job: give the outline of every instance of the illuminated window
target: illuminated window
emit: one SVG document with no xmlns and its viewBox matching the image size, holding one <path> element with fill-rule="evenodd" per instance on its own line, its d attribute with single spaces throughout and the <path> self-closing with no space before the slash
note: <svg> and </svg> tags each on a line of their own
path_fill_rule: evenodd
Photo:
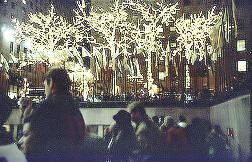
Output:
<svg viewBox="0 0 252 162">
<path fill-rule="evenodd" d="M 241 60 L 237 62 L 237 68 L 238 72 L 246 72 L 247 70 L 247 61 L 243 60 Z"/>
<path fill-rule="evenodd" d="M 246 41 L 244 40 L 237 40 L 237 51 L 239 52 L 247 50 L 246 49 Z"/>
</svg>

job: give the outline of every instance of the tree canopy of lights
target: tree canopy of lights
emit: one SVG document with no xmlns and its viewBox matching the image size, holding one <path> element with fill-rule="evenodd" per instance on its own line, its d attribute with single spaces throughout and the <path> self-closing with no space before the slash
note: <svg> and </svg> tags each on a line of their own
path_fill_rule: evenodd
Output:
<svg viewBox="0 0 252 162">
<path fill-rule="evenodd" d="M 162 50 L 162 43 L 161 39 L 162 37 L 159 29 L 163 30 L 161 25 L 167 25 L 171 22 L 175 22 L 175 16 L 178 9 L 178 4 L 173 5 L 169 4 L 165 5 L 157 2 L 155 7 L 145 2 L 135 1 L 130 0 L 122 1 L 117 0 L 109 10 L 110 11 L 105 11 L 100 8 L 96 9 L 97 10 L 92 9 L 90 15 L 86 17 L 85 10 L 85 2 L 79 3 L 79 10 L 76 11 L 76 24 L 88 24 L 89 29 L 85 28 L 91 31 L 92 35 L 89 40 L 93 47 L 97 48 L 108 49 L 110 52 L 110 57 L 111 61 L 103 61 L 103 64 L 109 64 L 114 70 L 120 66 L 116 66 L 118 56 L 123 55 L 124 57 L 123 66 L 127 66 L 126 65 L 129 59 L 133 60 L 134 64 L 138 64 L 137 59 L 132 59 L 130 58 L 140 54 L 144 56 L 148 63 L 148 78 L 152 79 L 151 68 L 151 55 L 154 51 L 154 53 L 159 54 Z M 137 76 L 141 72 L 137 66 Z M 93 52 L 95 58 L 99 52 Z M 103 57 L 107 57 L 109 56 L 102 53 Z"/>
<path fill-rule="evenodd" d="M 189 62 L 193 63 L 197 60 L 201 60 L 204 58 L 206 59 L 208 55 L 213 61 L 217 59 L 217 53 L 211 44 L 211 40 L 213 39 L 211 34 L 214 30 L 215 26 L 221 19 L 221 14 L 215 12 L 215 8 L 213 8 L 213 9 L 207 12 L 207 16 L 201 13 L 197 14 L 191 14 L 189 19 L 184 16 L 176 20 L 175 25 L 177 29 L 177 32 L 179 35 L 177 39 L 177 49 L 173 51 L 173 55 L 180 54 L 178 55 L 182 55 L 184 54 L 186 58 Z"/>
<path fill-rule="evenodd" d="M 48 12 L 48 14 L 36 13 L 30 13 L 28 17 L 28 22 L 20 22 L 14 19 L 16 31 L 17 44 L 23 44 L 28 49 L 27 58 L 22 58 L 33 62 L 42 62 L 46 63 L 50 66 L 57 65 L 61 65 L 70 60 L 74 60 L 82 66 L 82 59 L 77 49 L 80 45 L 80 43 L 84 37 L 83 32 L 74 25 L 65 20 L 62 16 L 58 16 L 55 11 L 52 5 L 51 8 Z"/>
<path fill-rule="evenodd" d="M 129 15 L 126 11 L 126 6 L 116 1 L 110 9 L 109 11 L 105 11 L 101 8 L 97 8 L 96 10 L 92 9 L 92 11 L 88 17 L 86 14 L 85 7 L 85 1 L 83 0 L 82 3 L 79 3 L 79 9 L 76 13 L 76 24 L 83 24 L 83 25 L 87 32 L 91 32 L 92 36 L 88 40 L 92 45 L 96 49 L 108 49 L 110 52 L 110 57 L 112 60 L 110 63 L 114 70 L 116 66 L 116 59 L 119 55 L 123 53 L 127 53 L 127 49 L 132 40 L 129 37 L 129 31 L 134 30 L 132 25 L 129 21 Z M 94 50 L 92 56 L 96 57 L 100 53 Z M 104 65 L 109 63 L 108 61 L 103 63 Z M 106 54 L 105 57 L 109 57 Z M 85 27 L 88 26 L 89 28 Z"/>
<path fill-rule="evenodd" d="M 169 47 L 165 49 L 162 41 L 164 29 L 164 26 L 169 26 L 171 22 L 175 22 L 178 9 L 178 3 L 174 4 L 167 4 L 156 2 L 155 4 L 145 3 L 138 1 L 128 0 L 127 3 L 130 7 L 130 9 L 134 11 L 137 16 L 137 25 L 139 30 L 136 31 L 139 33 L 133 33 L 133 37 L 138 38 L 135 41 L 137 45 L 137 53 L 142 53 L 145 57 L 147 61 L 148 66 L 147 73 L 147 77 L 149 82 L 148 89 L 150 89 L 152 85 L 153 79 L 152 80 L 151 65 L 152 61 L 151 60 L 151 54 L 156 54 L 156 58 L 165 57 L 165 60 L 168 61 L 168 57 Z"/>
</svg>

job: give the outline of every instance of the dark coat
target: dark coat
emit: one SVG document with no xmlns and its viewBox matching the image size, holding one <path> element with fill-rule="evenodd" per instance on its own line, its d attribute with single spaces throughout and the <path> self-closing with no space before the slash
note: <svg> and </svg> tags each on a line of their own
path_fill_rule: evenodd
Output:
<svg viewBox="0 0 252 162">
<path fill-rule="evenodd" d="M 121 155 L 127 156 L 131 155 L 136 148 L 137 142 L 136 143 L 136 138 L 133 127 L 130 125 L 124 127 L 116 125 L 113 130 L 112 134 L 112 138 L 108 147 L 109 151 L 114 155 L 116 155 L 123 156 Z"/>
<path fill-rule="evenodd" d="M 34 111 L 32 115 L 35 119 L 38 131 L 41 138 L 45 142 L 46 148 L 50 150 L 50 152 L 70 152 L 74 151 L 84 138 L 85 132 L 85 125 L 84 120 L 79 109 L 75 105 L 72 97 L 67 95 L 62 95 L 58 96 L 54 94 L 53 96 L 49 96 L 46 100 L 42 101 Z"/>
</svg>

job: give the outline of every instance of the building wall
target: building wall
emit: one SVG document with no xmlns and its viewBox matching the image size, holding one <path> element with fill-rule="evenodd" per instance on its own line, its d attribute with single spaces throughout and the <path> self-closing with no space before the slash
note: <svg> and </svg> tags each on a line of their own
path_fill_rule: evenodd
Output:
<svg viewBox="0 0 252 162">
<path fill-rule="evenodd" d="M 232 137 L 228 137 L 232 150 L 234 157 L 237 161 L 246 161 L 247 159 L 250 155 L 250 145 L 251 127 L 250 123 L 251 119 L 250 113 L 251 109 L 250 99 L 250 95 L 244 95 L 239 97 L 223 103 L 212 107 L 210 109 L 210 120 L 212 124 L 220 125 L 220 126 L 226 135 L 227 133 L 227 129 L 230 128 L 233 130 L 233 135 L 234 133 L 233 139 Z"/>
<path fill-rule="evenodd" d="M 148 115 L 151 117 L 156 116 L 154 115 L 161 116 L 171 115 L 174 119 L 178 120 L 179 115 L 183 115 L 186 116 L 189 122 L 195 117 L 199 117 L 205 119 L 209 119 L 209 109 L 207 108 L 187 109 L 189 108 L 157 108 L 151 107 L 146 109 Z M 101 124 L 106 125 L 111 125 L 109 124 L 113 123 L 113 115 L 114 115 L 121 109 L 117 108 L 84 108 L 86 109 L 81 109 L 81 111 L 87 125 L 97 125 Z"/>
<path fill-rule="evenodd" d="M 191 109 L 187 108 L 180 108 L 176 107 L 172 108 L 166 108 L 148 107 L 147 109 L 146 107 L 147 114 L 151 117 L 156 115 L 159 116 L 164 116 L 169 115 L 173 117 L 174 119 L 178 120 L 179 115 L 183 115 L 188 118 L 189 123 L 193 118 L 198 117 L 209 120 L 210 119 L 209 114 L 209 108 L 195 108 Z M 113 123 L 113 115 L 115 115 L 118 111 L 122 109 L 126 110 L 126 108 L 82 108 L 80 109 L 86 124 L 89 125 L 109 125 Z M 9 124 L 19 124 L 20 120 L 19 121 L 20 114 L 19 110 L 15 109 L 11 115 L 8 121 Z"/>
</svg>

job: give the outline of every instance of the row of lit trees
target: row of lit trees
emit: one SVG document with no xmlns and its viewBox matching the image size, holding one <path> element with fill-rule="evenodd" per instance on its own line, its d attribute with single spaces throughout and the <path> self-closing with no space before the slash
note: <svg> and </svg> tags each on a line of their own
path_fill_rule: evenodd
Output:
<svg viewBox="0 0 252 162">
<path fill-rule="evenodd" d="M 16 36 L 19 43 L 26 42 L 32 52 L 22 61 L 45 62 L 50 66 L 63 64 L 67 68 L 79 73 L 79 77 L 85 86 L 89 81 L 82 76 L 87 72 L 83 66 L 83 56 L 91 56 L 95 62 L 97 73 L 88 71 L 91 80 L 92 77 L 99 77 L 102 68 L 111 67 L 115 74 L 118 69 L 133 69 L 132 65 L 136 67 L 137 72 L 131 76 L 143 78 L 139 66 L 138 59 L 131 59 L 136 58 L 140 55 L 145 58 L 147 65 L 147 78 L 146 87 L 150 91 L 153 83 L 151 67 L 152 59 L 151 55 L 155 54 L 156 58 L 163 57 L 167 63 L 176 55 L 184 55 L 188 61 L 192 63 L 196 60 L 205 58 L 208 54 L 215 60 L 216 51 L 211 43 L 211 34 L 221 18 L 220 13 L 217 13 L 214 9 L 208 12 L 207 17 L 203 13 L 192 15 L 188 20 L 183 17 L 179 18 L 177 13 L 179 9 L 178 4 L 167 4 L 157 3 L 153 5 L 138 1 L 130 0 L 122 1 L 116 1 L 109 11 L 105 11 L 100 8 L 92 9 L 90 15 L 86 13 L 86 8 L 85 1 L 78 2 L 78 7 L 75 11 L 75 16 L 72 23 L 70 23 L 60 16 L 56 14 L 53 7 L 46 16 L 40 13 L 29 15 L 29 21 L 21 23 L 16 20 Z M 170 50 L 169 41 L 166 45 L 162 42 L 164 26 L 169 27 L 170 23 L 174 23 L 178 34 L 177 43 L 177 48 L 173 51 Z M 90 51 L 83 48 L 83 42 L 87 42 L 92 47 Z M 115 76 L 113 80 L 114 85 L 112 93 L 116 91 L 117 80 Z M 82 54 L 78 51 L 82 47 Z M 84 90 L 89 91 L 86 87 Z M 76 79 L 78 76 L 74 75 Z"/>
</svg>

